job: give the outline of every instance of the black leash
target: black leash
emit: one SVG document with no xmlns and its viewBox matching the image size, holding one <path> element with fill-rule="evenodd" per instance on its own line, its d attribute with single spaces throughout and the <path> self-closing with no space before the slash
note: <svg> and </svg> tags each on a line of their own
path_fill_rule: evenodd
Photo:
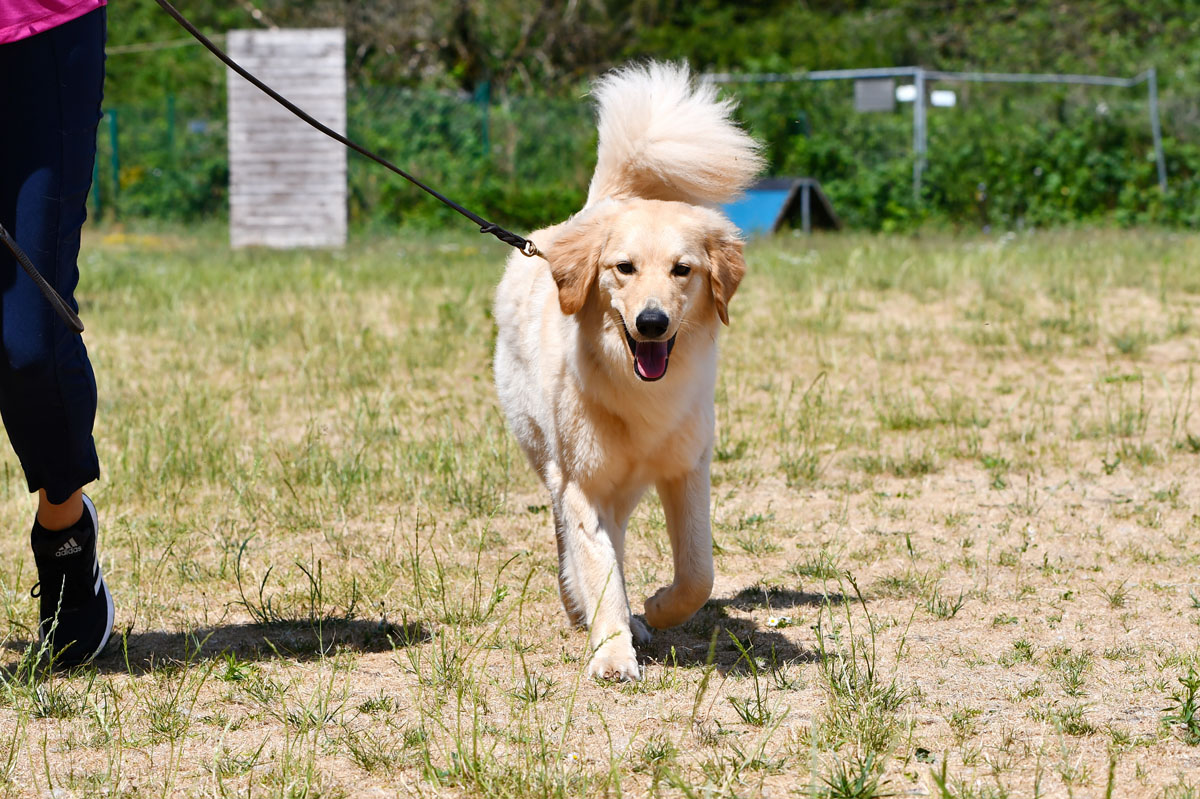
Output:
<svg viewBox="0 0 1200 799">
<path fill-rule="evenodd" d="M 84 326 L 75 312 L 37 270 L 28 256 L 1 224 L 0 226 L 0 238 L 8 248 L 65 324 L 77 334 L 81 334 L 84 330 Z"/>
<path fill-rule="evenodd" d="M 540 255 L 539 250 L 533 242 L 488 221 L 441 194 L 418 179 L 378 155 L 350 140 L 312 117 L 275 91 L 238 64 L 199 31 L 176 9 L 166 0 L 156 0 L 159 6 L 216 57 L 237 73 L 302 120 L 347 147 L 367 157 L 401 176 L 478 225 L 481 233 L 490 233 L 503 242 L 516 248 L 527 256 Z"/>
</svg>

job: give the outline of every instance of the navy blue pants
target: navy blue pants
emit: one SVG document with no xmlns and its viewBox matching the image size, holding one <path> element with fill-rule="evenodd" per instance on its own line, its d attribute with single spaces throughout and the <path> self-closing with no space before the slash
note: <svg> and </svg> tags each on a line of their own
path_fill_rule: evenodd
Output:
<svg viewBox="0 0 1200 799">
<path fill-rule="evenodd" d="M 50 284 L 77 310 L 73 294 L 79 278 L 77 259 L 94 164 L 104 73 L 105 11 L 104 7 L 56 28 L 13 43 L 0 44 L 0 220 Z M 57 505 L 100 474 L 92 433 L 97 403 L 96 381 L 82 339 L 67 328 L 3 244 L 0 244 L 0 416 L 27 478 L 30 492 L 45 489 L 49 500 Z"/>
</svg>

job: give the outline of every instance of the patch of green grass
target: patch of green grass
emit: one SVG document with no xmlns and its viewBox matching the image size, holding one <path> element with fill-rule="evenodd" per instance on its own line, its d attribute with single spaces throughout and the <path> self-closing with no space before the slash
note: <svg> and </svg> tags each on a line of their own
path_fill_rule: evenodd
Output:
<svg viewBox="0 0 1200 799">
<path fill-rule="evenodd" d="M 1064 708 L 1031 709 L 1030 716 L 1036 721 L 1047 721 L 1067 735 L 1078 736 L 1089 736 L 1097 733 L 1097 728 L 1086 719 L 1084 707 L 1078 703 Z"/>
<path fill-rule="evenodd" d="M 887 788 L 887 781 L 881 774 L 882 762 L 877 762 L 874 753 L 868 753 L 863 759 L 848 762 L 839 760 L 832 764 L 828 773 L 820 778 L 823 785 L 815 788 L 812 794 L 827 799 L 880 799 L 891 795 Z"/>
<path fill-rule="evenodd" d="M 946 620 L 954 618 L 963 607 L 965 603 L 964 592 L 960 591 L 958 597 L 944 596 L 936 587 L 925 601 L 925 609 L 932 616 L 939 619 Z"/>
<path fill-rule="evenodd" d="M 740 532 L 734 535 L 734 543 L 747 554 L 755 557 L 776 553 L 783 549 L 776 539 L 775 531 L 756 529 Z"/>
<path fill-rule="evenodd" d="M 1005 458 L 994 455 L 984 455 L 981 460 L 983 468 L 987 471 L 991 479 L 991 487 L 996 490 L 1001 490 L 1008 486 L 1006 475 L 1010 468 L 1010 462 Z"/>
<path fill-rule="evenodd" d="M 1134 359 L 1142 358 L 1148 346 L 1153 343 L 1154 339 L 1143 327 L 1125 329 L 1111 336 L 1110 343 L 1121 355 Z"/>
<path fill-rule="evenodd" d="M 793 382 L 786 396 L 776 404 L 777 432 L 780 466 L 790 487 L 809 485 L 816 482 L 826 468 L 829 458 L 827 443 L 835 434 L 832 428 L 832 415 L 838 410 L 833 406 L 834 398 L 825 372 L 819 372 L 801 393 Z"/>
<path fill-rule="evenodd" d="M 1171 695 L 1171 704 L 1166 710 L 1162 720 L 1167 725 L 1180 728 L 1184 740 L 1191 745 L 1200 745 L 1200 677 L 1195 668 L 1189 665 L 1188 673 L 1179 679 L 1182 689 Z"/>
<path fill-rule="evenodd" d="M 1101 587 L 1099 590 L 1110 606 L 1115 609 L 1125 607 L 1128 601 L 1129 595 L 1129 591 L 1125 586 L 1126 581 L 1123 581 L 1113 586 L 1107 588 Z"/>
<path fill-rule="evenodd" d="M 977 732 L 977 726 L 976 719 L 981 715 L 982 711 L 976 708 L 962 707 L 953 711 L 947 721 L 955 737 L 956 745 L 960 746 L 968 739 L 974 736 Z"/>
<path fill-rule="evenodd" d="M 900 721 L 896 713 L 909 697 L 894 674 L 886 675 L 881 668 L 878 656 L 874 623 L 866 608 L 866 602 L 853 578 L 847 575 L 845 579 L 865 613 L 866 633 L 856 633 L 849 602 L 838 615 L 828 603 L 824 608 L 816 629 L 823 684 L 828 700 L 820 733 L 834 742 L 852 743 L 859 751 L 880 756 L 889 750 L 900 730 Z"/>
<path fill-rule="evenodd" d="M 902 598 L 916 596 L 926 593 L 932 578 L 928 575 L 910 569 L 897 574 L 886 575 L 872 586 L 872 593 L 880 596 L 894 598 Z"/>
<path fill-rule="evenodd" d="M 939 468 L 936 457 L 933 453 L 927 450 L 915 453 L 906 450 L 900 458 L 879 455 L 857 456 L 851 459 L 854 467 L 870 475 L 889 473 L 900 478 L 913 478 L 935 473 Z"/>
<path fill-rule="evenodd" d="M 834 580 L 839 576 L 841 570 L 834 556 L 827 549 L 823 548 L 817 552 L 793 563 L 788 568 L 788 572 L 798 577 L 804 577 L 822 581 Z"/>
<path fill-rule="evenodd" d="M 406 760 L 403 750 L 396 747 L 396 743 L 367 730 L 347 734 L 343 740 L 343 744 L 355 764 L 368 773 L 394 774 Z"/>
<path fill-rule="evenodd" d="M 901 432 L 928 430 L 942 423 L 937 415 L 924 412 L 913 397 L 888 394 L 878 398 L 876 405 L 876 413 L 879 423 L 885 430 Z"/>
<path fill-rule="evenodd" d="M 1082 696 L 1086 679 L 1086 675 L 1092 664 L 1092 654 L 1086 651 L 1075 653 L 1069 648 L 1059 647 L 1050 651 L 1047 656 L 1048 667 L 1057 672 L 1063 684 L 1064 691 L 1070 696 Z"/>
<path fill-rule="evenodd" d="M 753 693 L 746 697 L 730 696 L 728 700 L 742 722 L 750 726 L 763 727 L 778 713 L 768 703 L 769 685 L 760 675 L 758 660 L 746 647 L 738 637 L 730 632 L 729 637 L 740 656 L 737 664 L 745 663 L 752 683 Z"/>
<path fill-rule="evenodd" d="M 666 734 L 658 733 L 653 735 L 646 741 L 638 755 L 638 761 L 634 766 L 634 770 L 655 773 L 659 773 L 673 765 L 680 752 L 675 743 Z"/>
</svg>

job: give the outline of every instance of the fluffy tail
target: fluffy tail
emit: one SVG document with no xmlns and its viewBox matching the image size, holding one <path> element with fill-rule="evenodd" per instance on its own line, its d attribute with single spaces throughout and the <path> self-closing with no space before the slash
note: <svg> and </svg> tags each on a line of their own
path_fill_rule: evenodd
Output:
<svg viewBox="0 0 1200 799">
<path fill-rule="evenodd" d="M 759 144 L 729 119 L 735 104 L 729 100 L 718 100 L 713 84 L 693 84 L 687 66 L 655 62 L 615 70 L 602 77 L 592 90 L 599 107 L 598 163 L 588 191 L 588 206 L 605 198 L 619 199 L 632 197 L 679 201 L 703 205 L 725 203 L 745 190 L 764 166 Z"/>
</svg>

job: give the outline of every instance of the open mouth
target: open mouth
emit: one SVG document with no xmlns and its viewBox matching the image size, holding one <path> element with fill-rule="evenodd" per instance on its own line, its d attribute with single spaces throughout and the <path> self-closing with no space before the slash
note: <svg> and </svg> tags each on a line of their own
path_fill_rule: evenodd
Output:
<svg viewBox="0 0 1200 799">
<path fill-rule="evenodd" d="M 625 337 L 630 350 L 634 358 L 634 372 L 642 381 L 651 382 L 656 381 L 662 378 L 667 370 L 669 356 L 675 344 L 676 336 L 672 335 L 667 341 L 636 341 L 625 328 Z"/>
</svg>

